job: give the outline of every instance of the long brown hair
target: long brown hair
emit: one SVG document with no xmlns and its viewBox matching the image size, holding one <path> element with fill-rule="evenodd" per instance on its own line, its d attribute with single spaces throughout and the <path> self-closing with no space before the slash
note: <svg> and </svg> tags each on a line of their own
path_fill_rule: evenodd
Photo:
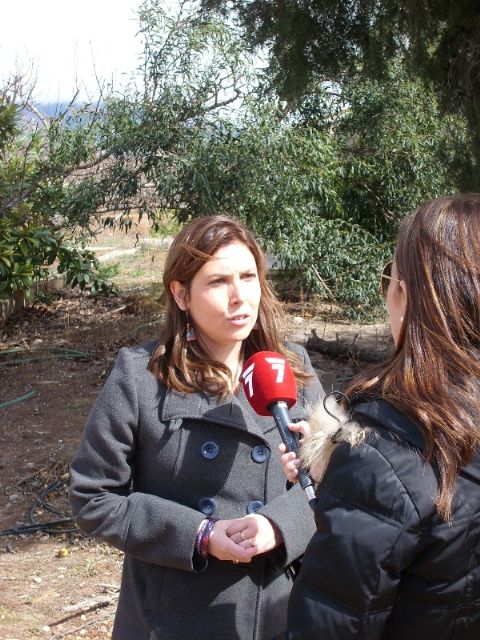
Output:
<svg viewBox="0 0 480 640">
<path fill-rule="evenodd" d="M 254 257 L 258 273 L 261 295 L 258 315 L 257 326 L 244 341 L 243 349 L 245 358 L 260 350 L 274 351 L 283 354 L 292 366 L 297 382 L 302 386 L 311 375 L 305 373 L 299 358 L 284 346 L 282 326 L 284 315 L 282 306 L 266 279 L 266 267 L 263 253 L 252 234 L 241 222 L 225 216 L 216 215 L 200 217 L 187 224 L 175 238 L 166 260 L 163 277 L 164 293 L 166 304 L 166 320 L 158 345 L 152 354 L 149 365 L 150 371 L 169 387 L 182 392 L 204 391 L 224 398 L 230 393 L 227 380 L 231 380 L 231 371 L 223 364 L 214 360 L 203 350 L 200 341 L 187 342 L 185 338 L 187 319 L 185 312 L 179 309 L 170 290 L 171 281 L 180 281 L 189 290 L 193 277 L 219 249 L 233 242 L 241 242 L 248 248 Z"/>
<path fill-rule="evenodd" d="M 395 255 L 398 277 L 405 282 L 408 297 L 407 310 L 395 352 L 389 361 L 373 367 L 354 379 L 346 391 L 350 398 L 360 395 L 384 397 L 410 416 L 423 428 L 426 440 L 425 457 L 437 467 L 440 480 L 436 503 L 438 512 L 446 520 L 450 520 L 454 487 L 460 468 L 471 461 L 480 444 L 480 194 L 465 194 L 456 196 L 439 198 L 425 203 L 406 217 L 399 230 Z M 389 286 L 400 286 L 395 280 Z"/>
</svg>

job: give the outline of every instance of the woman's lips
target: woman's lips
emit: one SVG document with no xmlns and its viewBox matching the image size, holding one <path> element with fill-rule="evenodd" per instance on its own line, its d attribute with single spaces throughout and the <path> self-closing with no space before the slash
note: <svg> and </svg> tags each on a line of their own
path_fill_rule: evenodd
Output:
<svg viewBox="0 0 480 640">
<path fill-rule="evenodd" d="M 246 314 L 239 314 L 229 318 L 229 322 L 233 324 L 238 324 L 242 325 L 248 323 L 250 316 Z"/>
</svg>

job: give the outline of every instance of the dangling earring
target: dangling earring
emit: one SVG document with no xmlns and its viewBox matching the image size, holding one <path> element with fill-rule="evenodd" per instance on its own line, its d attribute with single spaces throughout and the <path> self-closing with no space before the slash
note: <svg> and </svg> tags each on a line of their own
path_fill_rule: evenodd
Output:
<svg viewBox="0 0 480 640">
<path fill-rule="evenodd" d="M 400 315 L 400 322 L 403 323 L 404 319 L 404 318 L 403 314 L 401 317 Z"/>
<path fill-rule="evenodd" d="M 190 318 L 188 312 L 188 310 L 186 310 L 186 324 L 185 337 L 187 342 L 195 341 L 197 337 L 194 329 L 190 322 Z"/>
</svg>

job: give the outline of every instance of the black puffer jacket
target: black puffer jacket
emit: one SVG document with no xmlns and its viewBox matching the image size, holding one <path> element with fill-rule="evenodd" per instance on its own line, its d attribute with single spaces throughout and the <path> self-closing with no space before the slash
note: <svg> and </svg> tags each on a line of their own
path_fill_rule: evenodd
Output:
<svg viewBox="0 0 480 640">
<path fill-rule="evenodd" d="M 315 515 L 317 530 L 305 553 L 302 570 L 296 581 L 289 601 L 287 638 L 291 640 L 401 640 L 480 640 L 480 460 L 479 456 L 459 475 L 453 505 L 453 517 L 450 525 L 442 522 L 435 510 L 434 500 L 438 487 L 435 471 L 407 441 L 422 444 L 418 429 L 386 403 L 381 401 L 370 405 L 361 417 L 363 422 L 373 427 L 362 444 L 353 448 L 345 443 L 339 444 L 333 453 L 317 493 L 318 503 Z M 407 442 L 380 426 L 390 421 L 397 422 L 399 417 Z"/>
</svg>

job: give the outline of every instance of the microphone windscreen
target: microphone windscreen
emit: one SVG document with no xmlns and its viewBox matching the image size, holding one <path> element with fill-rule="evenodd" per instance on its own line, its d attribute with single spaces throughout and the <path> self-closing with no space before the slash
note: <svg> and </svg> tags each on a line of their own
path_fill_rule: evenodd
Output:
<svg viewBox="0 0 480 640">
<path fill-rule="evenodd" d="M 293 371 L 285 357 L 278 353 L 267 351 L 260 351 L 251 356 L 245 363 L 241 375 L 242 384 L 247 399 L 257 414 L 267 416 L 273 414 L 269 408 L 274 402 L 285 401 L 289 409 L 297 400 L 297 387 Z"/>
</svg>

